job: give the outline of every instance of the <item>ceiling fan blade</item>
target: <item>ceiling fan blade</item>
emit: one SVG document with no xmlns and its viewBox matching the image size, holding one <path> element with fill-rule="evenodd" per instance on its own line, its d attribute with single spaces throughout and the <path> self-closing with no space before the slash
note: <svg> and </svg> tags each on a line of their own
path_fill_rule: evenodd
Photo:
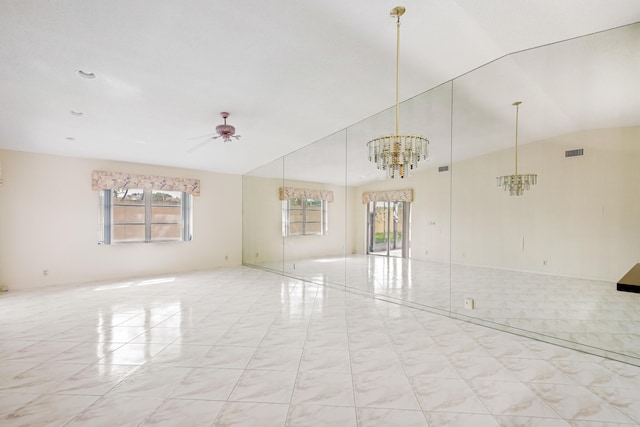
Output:
<svg viewBox="0 0 640 427">
<path fill-rule="evenodd" d="M 188 138 L 187 140 L 189 141 L 194 140 L 198 140 L 207 137 L 209 137 L 215 134 L 210 132 L 210 133 L 203 135 L 195 137 Z"/>
<path fill-rule="evenodd" d="M 240 140 L 238 139 L 242 136 L 240 135 L 232 135 L 232 137 L 233 137 L 238 140 Z"/>
<path fill-rule="evenodd" d="M 211 140 L 209 137 L 208 139 L 202 142 L 187 150 L 187 153 L 192 153 L 200 149 L 210 142 Z"/>
</svg>

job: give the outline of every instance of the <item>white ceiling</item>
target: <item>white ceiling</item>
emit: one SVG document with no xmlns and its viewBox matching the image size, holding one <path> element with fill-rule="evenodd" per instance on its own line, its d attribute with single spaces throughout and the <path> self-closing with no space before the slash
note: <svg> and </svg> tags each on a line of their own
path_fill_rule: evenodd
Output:
<svg viewBox="0 0 640 427">
<path fill-rule="evenodd" d="M 193 0 L 180 2 L 71 0 L 62 2 L 35 0 L 0 0 L 0 148 L 72 156 L 119 160 L 241 174 L 334 133 L 390 107 L 394 101 L 395 24 L 388 11 L 402 3 L 408 10 L 402 18 L 401 75 L 400 99 L 407 99 L 509 53 L 640 21 L 640 0 L 431 0 L 407 0 L 399 3 L 380 0 L 267 1 L 249 0 Z M 512 119 L 511 101 L 523 94 L 552 106 L 540 119 L 548 122 L 549 114 L 562 117 L 564 122 L 576 121 L 569 111 L 583 101 L 577 96 L 574 103 L 548 102 L 558 87 L 577 93 L 587 80 L 545 75 L 554 87 L 541 87 L 535 76 L 541 74 L 534 54 L 497 62 L 491 73 L 523 74 L 497 95 L 481 89 L 494 87 L 483 82 L 483 73 L 473 73 L 460 79 L 465 106 L 506 106 L 499 123 Z M 217 138 L 194 152 L 188 151 L 204 140 L 195 137 L 213 133 L 221 111 L 231 112 L 228 120 L 243 138 L 227 144 Z M 477 143 L 483 124 L 492 123 L 487 114 L 469 113 L 467 129 L 474 130 L 464 151 L 474 155 L 496 148 Z M 623 47 L 631 58 L 638 57 L 637 40 Z M 436 131 L 429 135 L 435 160 L 439 162 Z M 616 75 L 616 82 L 637 81 L 636 73 Z M 96 73 L 96 80 L 81 79 L 77 70 Z M 589 119 L 597 121 L 602 109 L 587 110 Z M 620 119 L 620 123 L 636 123 L 637 115 Z M 635 108 L 640 97 L 631 92 L 629 98 Z M 596 70 L 620 74 L 617 67 Z M 606 105 L 607 88 L 598 88 Z M 82 118 L 71 115 L 71 110 L 84 112 Z M 379 134 L 363 137 L 363 142 Z M 532 132 L 531 137 L 546 136 Z"/>
</svg>

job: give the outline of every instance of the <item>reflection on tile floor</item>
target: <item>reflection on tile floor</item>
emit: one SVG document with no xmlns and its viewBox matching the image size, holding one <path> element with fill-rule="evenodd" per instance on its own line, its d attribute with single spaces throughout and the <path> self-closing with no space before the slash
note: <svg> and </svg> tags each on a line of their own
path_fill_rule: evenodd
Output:
<svg viewBox="0 0 640 427">
<path fill-rule="evenodd" d="M 250 268 L 242 267 L 165 277 L 0 294 L 0 426 L 12 426 L 448 426 L 640 426 L 640 367 L 597 357 L 423 311 Z"/>
<path fill-rule="evenodd" d="M 640 364 L 640 294 L 616 291 L 616 283 L 488 268 L 375 256 L 352 256 L 346 258 L 309 259 L 267 264 L 260 266 L 319 283 L 328 282 L 395 299 L 405 301 L 471 318 L 506 326 L 513 329 L 532 332 L 558 340 L 580 344 L 583 350 L 588 351 L 589 347 L 606 351 L 607 355 Z M 474 299 L 476 307 L 474 311 L 464 310 L 464 301 L 468 296 Z"/>
</svg>

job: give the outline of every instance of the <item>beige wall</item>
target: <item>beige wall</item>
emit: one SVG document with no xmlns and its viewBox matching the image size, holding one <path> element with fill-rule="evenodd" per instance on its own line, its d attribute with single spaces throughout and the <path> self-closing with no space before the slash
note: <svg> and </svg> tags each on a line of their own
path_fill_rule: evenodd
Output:
<svg viewBox="0 0 640 427">
<path fill-rule="evenodd" d="M 335 186 L 309 182 L 286 180 L 286 186 L 334 191 L 334 202 L 328 203 L 328 235 L 311 235 L 282 237 L 282 203 L 279 199 L 279 188 L 283 186 L 283 179 L 265 178 L 245 175 L 243 185 L 244 192 L 243 209 L 243 219 L 244 234 L 243 251 L 245 263 L 257 265 L 276 265 L 284 260 L 289 261 L 318 257 L 332 257 L 341 256 L 352 251 L 351 245 L 346 246 L 351 239 L 347 240 L 350 230 L 346 229 L 346 190 L 344 186 Z"/>
<path fill-rule="evenodd" d="M 436 167 L 422 171 L 405 180 L 387 180 L 358 187 L 353 199 L 355 204 L 365 191 L 413 188 L 414 192 L 411 227 L 411 258 L 448 261 L 450 256 L 453 263 L 549 273 L 566 276 L 616 281 L 640 259 L 640 127 L 583 131 L 529 144 L 520 147 L 520 173 L 538 173 L 538 184 L 521 196 L 515 198 L 496 186 L 496 176 L 514 173 L 514 149 L 509 149 L 453 163 L 449 172 L 438 173 Z M 365 252 L 365 208 L 361 207 L 354 219 L 358 254 Z M 585 153 L 583 157 L 565 158 L 564 151 L 584 147 Z"/>
<path fill-rule="evenodd" d="M 52 285 L 180 272 L 239 265 L 241 261 L 241 176 L 175 168 L 110 161 L 73 158 L 0 150 L 3 169 L 4 185 L 0 187 L 0 284 L 13 289 L 28 289 Z M 98 228 L 98 193 L 91 190 L 91 171 L 95 169 L 195 178 L 201 179 L 202 196 L 194 197 L 193 241 L 181 243 L 157 243 L 102 246 L 97 244 Z M 42 275 L 46 268 L 48 276 Z"/>
<path fill-rule="evenodd" d="M 457 263 L 543 272 L 560 275 L 616 281 L 640 259 L 640 127 L 601 129 L 579 132 L 525 145 L 519 151 L 519 173 L 538 173 L 538 184 L 521 197 L 512 197 L 496 186 L 496 176 L 514 173 L 514 150 L 505 150 L 469 160 L 454 162 L 452 170 L 452 262 Z M 565 150 L 584 148 L 584 157 L 564 158 Z"/>
<path fill-rule="evenodd" d="M 363 192 L 410 189 L 414 190 L 414 200 L 411 206 L 410 255 L 414 259 L 441 261 L 448 261 L 450 257 L 449 252 L 450 230 L 450 177 L 449 172 L 438 172 L 437 166 L 414 173 L 405 179 L 387 179 L 358 187 L 354 190 L 353 203 L 358 206 L 356 214 L 352 218 L 356 232 L 354 245 L 358 254 L 366 254 L 366 205 L 362 203 L 362 196 Z"/>
</svg>

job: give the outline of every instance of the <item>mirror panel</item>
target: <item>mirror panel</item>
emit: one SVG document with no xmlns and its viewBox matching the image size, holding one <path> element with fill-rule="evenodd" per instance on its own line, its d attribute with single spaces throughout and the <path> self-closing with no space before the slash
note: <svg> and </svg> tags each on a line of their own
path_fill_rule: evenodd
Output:
<svg viewBox="0 0 640 427">
<path fill-rule="evenodd" d="M 352 126 L 347 129 L 347 180 L 353 194 L 350 198 L 349 215 L 351 219 L 354 252 L 347 260 L 347 286 L 382 297 L 449 312 L 449 256 L 450 174 L 446 171 L 439 172 L 439 167 L 450 165 L 451 119 L 451 83 L 446 83 L 400 104 L 399 133 L 426 136 L 429 140 L 429 159 L 420 161 L 417 168 L 407 177 L 390 179 L 368 159 L 367 141 L 393 132 L 395 128 L 395 108 L 388 109 Z M 404 201 L 398 191 L 411 190 L 412 200 Z M 374 193 L 375 200 L 363 199 L 364 193 Z"/>
<path fill-rule="evenodd" d="M 243 177 L 243 264 L 283 274 L 283 246 L 281 208 L 281 203 L 279 199 L 279 189 L 283 184 L 283 157 L 247 173 Z"/>
<path fill-rule="evenodd" d="M 395 109 L 384 111 L 246 175 L 243 182 L 244 231 L 243 263 L 320 283 L 344 286 L 354 291 L 639 365 L 640 361 L 640 294 L 616 291 L 616 283 L 640 258 L 640 81 L 640 23 L 508 55 L 400 104 L 400 131 L 428 136 L 430 156 L 408 179 L 389 179 L 368 160 L 367 141 L 394 131 Z M 277 195 L 280 186 L 333 191 L 328 236 L 292 236 L 282 239 L 282 203 Z M 517 197 L 497 186 L 496 177 L 515 174 L 516 109 L 512 103 L 522 101 L 518 111 L 518 172 L 537 174 L 537 183 Z M 411 206 L 389 199 L 363 204 L 363 193 L 413 190 Z M 581 155 L 566 157 L 570 151 Z"/>
<path fill-rule="evenodd" d="M 616 291 L 616 281 L 640 259 L 640 198 L 629 195 L 640 194 L 640 132 L 640 83 L 636 76 L 640 73 L 639 57 L 628 53 L 640 49 L 638 24 L 510 55 L 453 81 L 452 267 L 452 314 L 601 355 L 622 354 L 626 361 L 640 362 L 637 307 L 638 295 Z M 518 174 L 537 173 L 537 184 L 515 197 L 497 186 L 496 177 L 515 174 L 516 101 L 520 101 L 518 124 Z M 466 298 L 474 298 L 474 310 L 465 309 Z M 571 150 L 581 155 L 565 157 Z"/>
<path fill-rule="evenodd" d="M 284 272 L 288 275 L 319 284 L 330 284 L 344 286 L 345 280 L 346 193 L 345 181 L 346 159 L 345 153 L 346 131 L 343 130 L 289 154 L 284 157 L 284 186 L 299 191 L 288 195 L 283 202 L 284 234 Z"/>
</svg>

